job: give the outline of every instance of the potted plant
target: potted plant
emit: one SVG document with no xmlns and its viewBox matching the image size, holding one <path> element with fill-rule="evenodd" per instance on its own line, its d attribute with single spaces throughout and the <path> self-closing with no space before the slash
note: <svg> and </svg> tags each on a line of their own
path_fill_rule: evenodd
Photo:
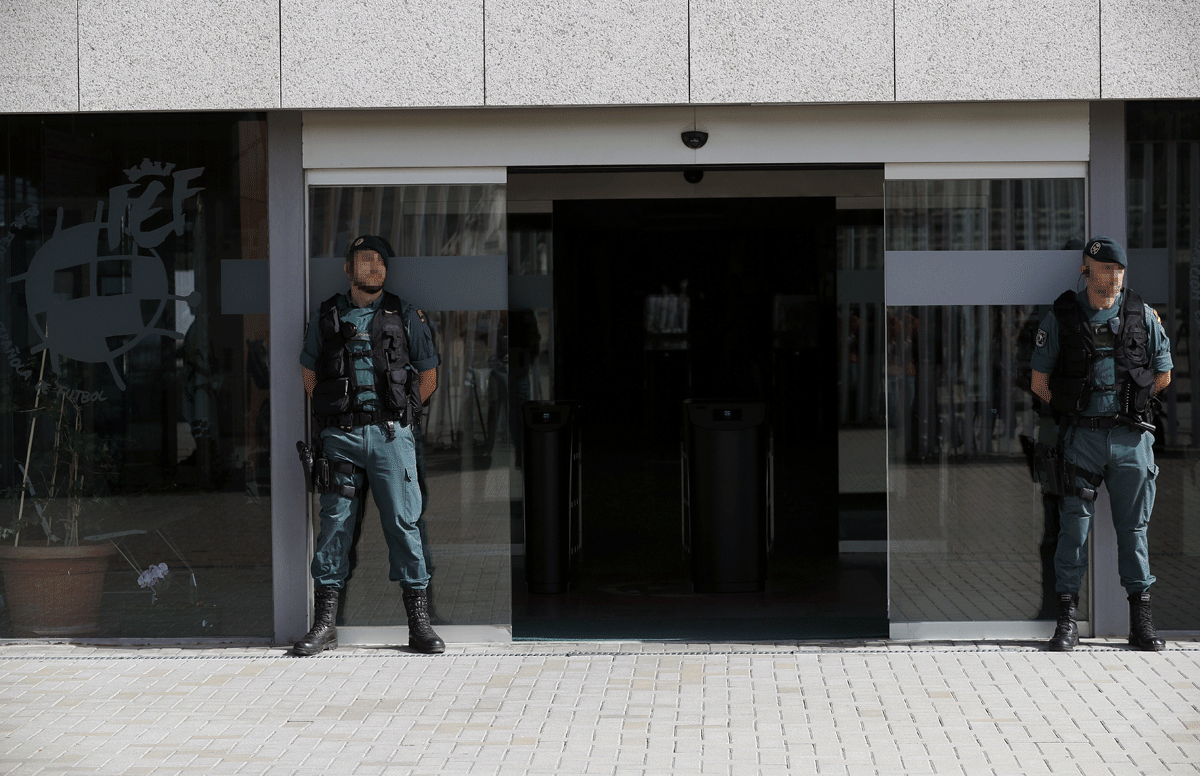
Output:
<svg viewBox="0 0 1200 776">
<path fill-rule="evenodd" d="M 7 489 L 9 504 L 16 507 L 11 523 L 0 530 L 0 574 L 3 578 L 6 603 L 15 635 L 26 637 L 72 637 L 94 635 L 98 630 L 105 571 L 117 550 L 111 542 L 88 544 L 79 540 L 90 533 L 97 518 L 99 503 L 115 470 L 111 445 L 84 425 L 84 410 L 77 398 L 78 392 L 58 390 L 58 379 L 42 380 L 39 374 L 32 409 L 21 409 L 15 399 L 18 388 L 10 381 L 2 409 L 29 415 L 29 434 L 23 461 L 17 460 L 18 482 Z"/>
</svg>

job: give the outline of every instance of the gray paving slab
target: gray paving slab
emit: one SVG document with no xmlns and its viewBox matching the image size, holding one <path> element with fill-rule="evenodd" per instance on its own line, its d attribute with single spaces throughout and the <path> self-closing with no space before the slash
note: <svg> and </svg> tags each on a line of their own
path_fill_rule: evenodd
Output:
<svg viewBox="0 0 1200 776">
<path fill-rule="evenodd" d="M 342 649 L 311 658 L 292 658 L 283 648 L 154 648 L 0 643 L 0 774 L 536 774 L 865 774 L 1164 774 L 1200 772 L 1200 640 L 1173 641 L 1168 652 L 1132 652 L 1118 641 L 1092 640 L 1072 654 L 1055 654 L 1027 642 L 955 643 L 887 642 L 700 644 L 613 642 L 451 646 L 444 656 L 422 656 L 389 649 Z"/>
</svg>

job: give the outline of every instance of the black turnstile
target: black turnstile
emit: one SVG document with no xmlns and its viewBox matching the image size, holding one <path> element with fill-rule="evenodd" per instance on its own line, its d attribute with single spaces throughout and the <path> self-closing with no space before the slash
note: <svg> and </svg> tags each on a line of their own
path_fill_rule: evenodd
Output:
<svg viewBox="0 0 1200 776">
<path fill-rule="evenodd" d="M 768 547 L 773 540 L 773 451 L 765 401 L 685 400 L 681 452 L 682 502 L 682 529 L 684 550 L 688 553 L 694 590 L 701 593 L 757 592 L 766 589 Z"/>
<path fill-rule="evenodd" d="M 576 571 L 581 543 L 580 439 L 577 403 L 568 401 L 531 401 L 523 403 L 523 457 L 525 563 L 527 587 L 531 593 L 557 593 L 567 591 Z"/>
</svg>

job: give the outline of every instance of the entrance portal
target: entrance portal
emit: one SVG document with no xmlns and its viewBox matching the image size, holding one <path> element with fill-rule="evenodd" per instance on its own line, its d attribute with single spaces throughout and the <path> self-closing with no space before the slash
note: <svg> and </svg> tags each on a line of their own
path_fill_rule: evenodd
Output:
<svg viewBox="0 0 1200 776">
<path fill-rule="evenodd" d="M 555 200 L 552 216 L 509 214 L 510 235 L 550 229 L 553 247 L 553 397 L 581 402 L 583 543 L 577 578 L 568 593 L 541 596 L 527 592 L 522 555 L 514 555 L 513 634 L 517 638 L 754 640 L 883 636 L 887 634 L 885 557 L 882 542 L 871 552 L 841 553 L 838 546 L 866 515 L 883 528 L 883 503 L 861 494 L 839 494 L 839 400 L 864 394 L 838 385 L 848 377 L 867 379 L 839 362 L 853 358 L 838 304 L 839 213 L 833 196 L 785 198 L 594 200 Z M 682 542 L 680 443 L 685 399 L 739 399 L 765 402 L 774 446 L 774 541 L 769 553 L 766 589 L 755 593 L 696 594 Z"/>
</svg>

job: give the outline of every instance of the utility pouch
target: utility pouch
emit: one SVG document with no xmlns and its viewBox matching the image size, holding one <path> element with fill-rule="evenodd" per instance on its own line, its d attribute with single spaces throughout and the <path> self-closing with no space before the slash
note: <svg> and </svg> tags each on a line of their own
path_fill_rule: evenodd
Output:
<svg viewBox="0 0 1200 776">
<path fill-rule="evenodd" d="M 1057 446 L 1050 446 L 1039 442 L 1034 442 L 1034 459 L 1042 475 L 1044 494 L 1057 497 L 1064 495 L 1066 481 L 1064 468 L 1065 462 L 1061 449 Z"/>
<path fill-rule="evenodd" d="M 1083 412 L 1088 408 L 1092 390 L 1088 381 L 1057 376 L 1052 374 L 1049 378 L 1048 385 L 1051 392 L 1050 407 L 1057 412 L 1067 414 L 1074 414 Z"/>
<path fill-rule="evenodd" d="M 312 395 L 312 410 L 315 415 L 321 416 L 341 414 L 347 412 L 351 409 L 350 382 L 348 378 L 336 378 L 323 381 L 315 386 Z"/>
<path fill-rule="evenodd" d="M 1088 472 L 1068 462 L 1063 459 L 1061 465 L 1062 477 L 1060 483 L 1068 495 L 1073 495 L 1085 501 L 1094 502 L 1097 496 L 1097 489 L 1103 480 L 1102 476 Z M 1077 477 L 1083 477 L 1092 487 L 1080 487 L 1075 485 Z"/>
<path fill-rule="evenodd" d="M 1153 390 L 1154 376 L 1150 369 L 1135 366 L 1128 371 L 1129 378 L 1122 387 L 1120 399 L 1123 414 L 1133 417 L 1142 418 L 1150 407 Z"/>
</svg>

